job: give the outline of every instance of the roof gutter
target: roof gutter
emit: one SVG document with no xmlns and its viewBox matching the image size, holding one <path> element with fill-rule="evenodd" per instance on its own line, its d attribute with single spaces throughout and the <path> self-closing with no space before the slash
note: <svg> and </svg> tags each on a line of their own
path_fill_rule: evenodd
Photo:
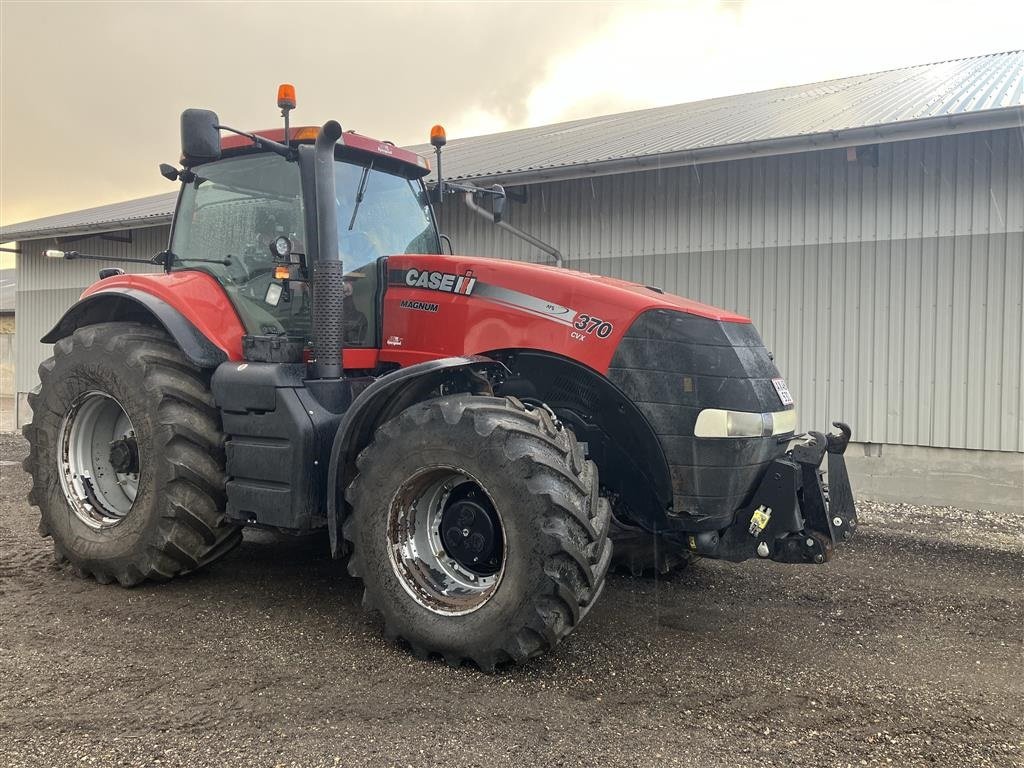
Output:
<svg viewBox="0 0 1024 768">
<path fill-rule="evenodd" d="M 536 169 L 471 177 L 475 183 L 499 182 L 505 185 L 529 184 L 576 179 L 752 158 L 927 138 L 982 131 L 1024 128 L 1024 105 L 976 112 L 905 121 L 783 138 L 592 162 L 547 169 Z"/>
</svg>

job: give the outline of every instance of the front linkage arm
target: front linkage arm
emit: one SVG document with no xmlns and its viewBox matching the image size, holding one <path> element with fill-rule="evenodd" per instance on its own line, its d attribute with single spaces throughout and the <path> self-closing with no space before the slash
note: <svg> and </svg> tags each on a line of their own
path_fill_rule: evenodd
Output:
<svg viewBox="0 0 1024 768">
<path fill-rule="evenodd" d="M 768 466 L 752 499 L 737 515 L 732 525 L 720 533 L 707 533 L 689 537 L 689 548 L 702 555 L 739 562 L 756 556 L 786 563 L 824 563 L 832 558 L 836 544 L 849 540 L 856 530 L 857 520 L 853 495 L 844 457 L 851 435 L 850 427 L 840 422 L 833 422 L 840 434 L 808 433 L 805 439 Z M 827 485 L 823 483 L 820 465 L 827 453 Z"/>
</svg>

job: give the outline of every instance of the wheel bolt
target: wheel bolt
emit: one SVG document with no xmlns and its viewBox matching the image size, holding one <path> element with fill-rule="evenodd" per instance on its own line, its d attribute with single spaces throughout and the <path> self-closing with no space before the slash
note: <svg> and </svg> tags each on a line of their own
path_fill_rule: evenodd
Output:
<svg viewBox="0 0 1024 768">
<path fill-rule="evenodd" d="M 832 522 L 835 527 L 841 527 L 842 525 L 842 520 L 841 518 L 837 516 L 838 517 L 834 517 Z"/>
<path fill-rule="evenodd" d="M 468 528 L 464 528 L 463 530 L 462 528 L 462 534 L 464 537 L 468 537 L 470 533 L 469 529 Z"/>
</svg>

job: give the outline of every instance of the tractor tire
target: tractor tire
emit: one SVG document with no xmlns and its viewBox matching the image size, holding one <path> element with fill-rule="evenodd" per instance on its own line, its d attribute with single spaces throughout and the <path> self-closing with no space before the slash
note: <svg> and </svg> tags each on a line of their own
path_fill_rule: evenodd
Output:
<svg viewBox="0 0 1024 768">
<path fill-rule="evenodd" d="M 357 458 L 358 473 L 345 494 L 351 508 L 342 530 L 351 547 L 349 573 L 364 580 L 364 606 L 381 614 L 389 641 L 405 640 L 419 659 L 438 654 L 454 667 L 470 660 L 487 673 L 504 663 L 519 663 L 553 648 L 576 628 L 601 595 L 612 556 L 610 506 L 599 494 L 597 470 L 571 432 L 557 423 L 545 409 L 529 409 L 516 399 L 459 394 L 415 404 L 378 428 L 373 441 Z"/>
<path fill-rule="evenodd" d="M 68 563 L 77 575 L 129 587 L 148 579 L 162 581 L 197 569 L 223 556 L 241 541 L 241 528 L 224 520 L 224 458 L 219 415 L 208 387 L 208 376 L 192 365 L 164 332 L 142 324 L 115 322 L 84 326 L 56 343 L 53 356 L 39 366 L 40 392 L 29 396 L 34 418 L 23 430 L 31 449 L 22 466 L 33 478 L 27 500 L 41 510 L 40 535 L 52 537 L 57 563 Z"/>
<path fill-rule="evenodd" d="M 666 575 L 684 570 L 696 557 L 677 543 L 661 535 L 652 533 L 632 524 L 620 520 L 613 513 L 610 535 L 614 543 L 613 568 L 618 571 L 628 573 L 635 577 Z"/>
</svg>

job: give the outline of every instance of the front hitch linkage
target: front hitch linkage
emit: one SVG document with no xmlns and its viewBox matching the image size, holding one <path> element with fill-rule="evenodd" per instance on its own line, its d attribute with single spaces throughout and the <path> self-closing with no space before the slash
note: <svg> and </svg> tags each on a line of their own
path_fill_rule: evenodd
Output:
<svg viewBox="0 0 1024 768">
<path fill-rule="evenodd" d="M 733 524 L 723 532 L 699 534 L 689 538 L 689 547 L 699 554 L 734 561 L 757 557 L 787 563 L 824 563 L 831 559 L 836 545 L 849 540 L 856 530 L 857 522 L 853 496 L 844 456 L 853 431 L 843 422 L 833 422 L 840 434 L 826 434 L 812 431 L 786 454 L 769 465 L 751 502 L 738 513 Z M 828 484 L 824 484 L 821 465 L 826 455 Z"/>
</svg>

